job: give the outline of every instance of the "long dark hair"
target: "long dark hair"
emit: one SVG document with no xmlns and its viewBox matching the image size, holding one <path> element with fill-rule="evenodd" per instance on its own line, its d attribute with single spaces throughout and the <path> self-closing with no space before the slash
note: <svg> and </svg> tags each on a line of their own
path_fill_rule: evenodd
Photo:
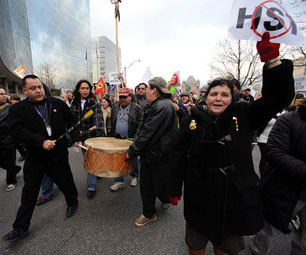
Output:
<svg viewBox="0 0 306 255">
<path fill-rule="evenodd" d="M 73 92 L 74 98 L 73 102 L 80 102 L 81 98 L 79 91 L 81 84 L 84 83 L 88 84 L 89 88 L 90 88 L 90 92 L 88 97 L 92 97 L 96 98 L 92 91 L 93 86 L 91 84 L 88 80 L 79 80 L 77 83 L 75 88 Z"/>
</svg>

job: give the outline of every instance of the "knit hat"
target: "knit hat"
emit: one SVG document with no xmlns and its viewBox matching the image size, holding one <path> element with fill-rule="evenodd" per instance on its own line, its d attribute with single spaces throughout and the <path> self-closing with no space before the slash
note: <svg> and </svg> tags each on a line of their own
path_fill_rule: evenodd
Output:
<svg viewBox="0 0 306 255">
<path fill-rule="evenodd" d="M 152 78 L 152 79 L 148 81 L 148 83 L 151 87 L 151 85 L 157 87 L 162 93 L 167 94 L 171 94 L 171 93 L 168 89 L 168 84 L 165 79 L 164 79 L 161 77 L 156 77 Z"/>
<path fill-rule="evenodd" d="M 189 93 L 187 92 L 182 92 L 180 95 L 180 97 L 186 96 L 189 97 Z"/>
</svg>

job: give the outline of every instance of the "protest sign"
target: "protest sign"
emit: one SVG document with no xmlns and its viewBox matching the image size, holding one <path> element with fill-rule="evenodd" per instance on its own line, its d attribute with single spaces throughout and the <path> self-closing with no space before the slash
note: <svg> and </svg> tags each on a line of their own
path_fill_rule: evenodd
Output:
<svg viewBox="0 0 306 255">
<path fill-rule="evenodd" d="M 14 71 L 21 79 L 27 75 L 28 75 L 30 74 L 27 69 L 23 66 L 21 66 L 15 70 Z"/>
<path fill-rule="evenodd" d="M 175 72 L 172 76 L 172 77 L 170 81 L 170 86 L 176 86 L 180 85 L 180 72 L 179 71 Z"/>
<path fill-rule="evenodd" d="M 295 22 L 286 9 L 281 0 L 269 0 L 265 1 L 261 0 L 234 0 L 229 28 L 229 36 L 238 39 L 251 40 L 260 41 L 264 32 L 270 32 L 270 42 L 284 43 L 285 44 L 306 47 L 306 41 L 303 35 L 299 30 Z"/>
</svg>

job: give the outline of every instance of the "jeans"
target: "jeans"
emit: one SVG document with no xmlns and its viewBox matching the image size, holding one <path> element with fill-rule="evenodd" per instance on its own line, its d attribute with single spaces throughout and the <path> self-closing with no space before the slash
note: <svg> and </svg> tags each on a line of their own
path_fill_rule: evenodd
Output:
<svg viewBox="0 0 306 255">
<path fill-rule="evenodd" d="M 88 174 L 87 177 L 87 186 L 88 190 L 90 190 L 95 191 L 96 189 L 97 176 L 91 175 L 92 174 Z"/>
<path fill-rule="evenodd" d="M 139 158 L 138 155 L 135 159 L 135 164 L 134 169 L 130 176 L 133 178 L 138 178 L 139 176 Z M 124 177 L 117 177 L 119 178 L 115 178 L 115 182 L 124 182 Z"/>
<path fill-rule="evenodd" d="M 46 198 L 50 198 L 50 197 L 54 196 L 54 190 L 53 181 L 46 175 L 45 175 L 42 182 L 41 189 L 41 193 L 42 197 Z"/>
</svg>

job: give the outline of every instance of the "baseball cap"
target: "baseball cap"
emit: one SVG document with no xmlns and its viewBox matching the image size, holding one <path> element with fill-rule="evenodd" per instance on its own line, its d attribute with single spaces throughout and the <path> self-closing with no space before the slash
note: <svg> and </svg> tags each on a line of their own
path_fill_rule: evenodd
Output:
<svg viewBox="0 0 306 255">
<path fill-rule="evenodd" d="M 128 88 L 120 88 L 119 92 L 119 96 L 128 96 L 131 92 L 132 91 Z"/>
<path fill-rule="evenodd" d="M 161 77 L 155 77 L 148 81 L 149 85 L 152 85 L 160 89 L 162 93 L 167 94 L 171 94 L 171 93 L 168 89 L 168 84 L 165 79 L 164 79 Z"/>
</svg>

